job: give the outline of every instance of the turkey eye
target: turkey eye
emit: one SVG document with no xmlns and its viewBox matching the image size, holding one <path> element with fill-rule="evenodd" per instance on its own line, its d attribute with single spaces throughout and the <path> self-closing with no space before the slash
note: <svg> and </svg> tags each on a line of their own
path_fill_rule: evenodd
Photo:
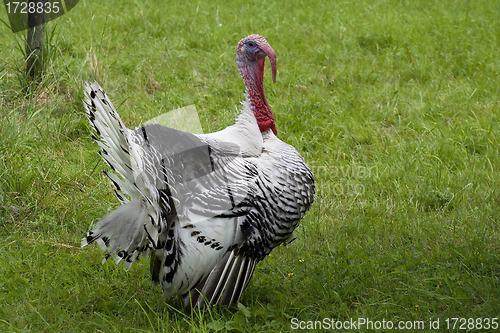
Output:
<svg viewBox="0 0 500 333">
<path fill-rule="evenodd" d="M 255 45 L 255 43 L 253 42 L 248 42 L 247 46 L 248 45 L 250 47 L 254 47 Z"/>
</svg>

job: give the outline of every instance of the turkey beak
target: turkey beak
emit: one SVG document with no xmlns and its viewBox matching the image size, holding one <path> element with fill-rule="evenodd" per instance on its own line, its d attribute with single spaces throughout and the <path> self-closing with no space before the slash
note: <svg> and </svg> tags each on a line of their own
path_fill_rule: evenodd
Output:
<svg viewBox="0 0 500 333">
<path fill-rule="evenodd" d="M 276 82 L 276 56 L 275 52 L 272 48 L 268 43 L 264 43 L 263 45 L 259 45 L 260 49 L 268 56 L 271 64 L 272 70 L 273 82 Z"/>
</svg>

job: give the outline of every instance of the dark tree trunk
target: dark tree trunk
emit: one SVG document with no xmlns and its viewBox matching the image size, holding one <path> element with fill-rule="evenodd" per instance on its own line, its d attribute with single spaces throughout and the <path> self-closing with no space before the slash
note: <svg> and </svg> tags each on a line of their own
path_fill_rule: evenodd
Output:
<svg viewBox="0 0 500 333">
<path fill-rule="evenodd" d="M 35 9 L 35 13 L 28 13 L 28 27 L 27 40 L 26 57 L 27 65 L 26 72 L 29 77 L 34 78 L 40 76 L 43 68 L 43 47 L 45 40 L 45 14 L 43 10 L 42 13 L 37 13 Z M 42 2 L 45 9 L 45 0 L 30 0 L 29 3 L 35 3 L 35 8 L 37 8 L 36 3 Z"/>
</svg>

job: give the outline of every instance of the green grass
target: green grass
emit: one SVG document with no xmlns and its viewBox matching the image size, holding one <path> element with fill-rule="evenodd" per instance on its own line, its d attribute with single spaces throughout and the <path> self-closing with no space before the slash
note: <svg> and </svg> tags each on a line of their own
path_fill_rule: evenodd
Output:
<svg viewBox="0 0 500 333">
<path fill-rule="evenodd" d="M 388 321 L 440 319 L 442 331 L 445 318 L 500 318 L 500 126 L 500 1 L 287 1 L 240 1 L 228 6 L 218 2 L 88 1 L 81 1 L 71 12 L 48 24 L 50 40 L 45 72 L 38 86 L 28 84 L 23 75 L 22 34 L 12 35 L 5 26 L 0 26 L 0 209 L 0 332 L 81 332 L 166 332 L 241 331 L 256 332 L 291 331 L 291 318 L 305 320 L 365 318 Z M 79 249 L 80 240 L 93 222 L 118 205 L 110 186 L 100 171 L 105 168 L 92 141 L 80 100 L 82 80 L 97 79 L 106 90 L 129 128 L 177 107 L 196 104 L 205 133 L 233 124 L 244 89 L 234 63 L 236 42 L 250 33 L 263 34 L 277 53 L 278 81 L 273 85 L 268 71 L 265 80 L 267 96 L 275 113 L 279 138 L 297 147 L 317 176 L 317 200 L 299 228 L 297 241 L 286 247 L 279 247 L 259 265 L 239 307 L 186 314 L 178 299 L 164 299 L 160 289 L 150 289 L 147 259 L 127 271 L 110 263 L 100 265 L 101 253 L 96 247 Z M 6 12 L 0 9 L 0 19 L 7 21 Z"/>
</svg>

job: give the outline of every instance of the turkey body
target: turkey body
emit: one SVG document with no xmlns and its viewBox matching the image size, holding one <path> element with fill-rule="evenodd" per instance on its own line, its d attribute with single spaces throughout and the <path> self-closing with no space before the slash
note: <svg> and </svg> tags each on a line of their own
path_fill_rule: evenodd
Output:
<svg viewBox="0 0 500 333">
<path fill-rule="evenodd" d="M 250 35 L 239 42 L 237 50 L 237 64 L 247 89 L 247 99 L 235 124 L 219 132 L 195 135 L 158 125 L 148 125 L 131 130 L 127 129 L 101 87 L 95 82 L 85 84 L 85 110 L 95 132 L 93 136 L 101 148 L 101 155 L 115 172 L 105 172 L 116 188 L 115 192 L 122 205 L 98 222 L 82 241 L 82 247 L 96 241 L 106 253 L 104 261 L 113 255 L 116 263 L 123 261 L 126 267 L 146 255 L 150 255 L 150 270 L 153 286 L 161 285 L 165 296 L 183 295 L 187 305 L 204 307 L 209 304 L 230 305 L 238 301 L 249 282 L 257 263 L 270 253 L 274 247 L 294 240 L 293 232 L 314 200 L 314 176 L 296 149 L 278 139 L 271 110 L 263 92 L 264 57 L 269 56 L 275 77 L 275 54 L 265 39 L 257 35 Z"/>
</svg>

